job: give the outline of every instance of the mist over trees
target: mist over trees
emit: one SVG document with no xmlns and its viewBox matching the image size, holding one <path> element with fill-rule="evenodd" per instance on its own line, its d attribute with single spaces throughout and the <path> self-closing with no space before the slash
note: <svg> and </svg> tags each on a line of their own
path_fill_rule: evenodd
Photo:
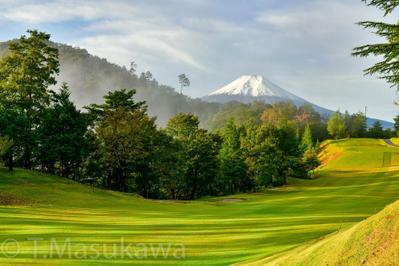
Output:
<svg viewBox="0 0 399 266">
<path fill-rule="evenodd" d="M 199 117 L 202 126 L 207 128 L 207 122 L 210 118 L 212 114 L 219 110 L 221 105 L 216 103 L 209 103 L 196 99 L 192 99 L 182 94 L 171 87 L 159 84 L 150 71 L 137 72 L 141 65 L 134 61 L 127 67 L 122 67 L 111 63 L 104 59 L 89 54 L 86 50 L 62 44 L 54 43 L 50 43 L 50 47 L 55 48 L 59 51 L 59 75 L 55 77 L 58 83 L 66 82 L 70 88 L 71 94 L 71 99 L 79 109 L 93 103 L 102 103 L 102 97 L 110 91 L 126 88 L 135 88 L 136 92 L 136 98 L 139 100 L 145 100 L 148 106 L 148 112 L 150 116 L 155 116 L 157 125 L 165 127 L 169 119 L 176 114 L 182 112 L 184 113 L 191 112 Z M 9 52 L 8 46 L 9 42 L 5 43 L 0 43 L 0 56 Z M 49 89 L 58 90 L 60 86 L 51 86 Z"/>
</svg>

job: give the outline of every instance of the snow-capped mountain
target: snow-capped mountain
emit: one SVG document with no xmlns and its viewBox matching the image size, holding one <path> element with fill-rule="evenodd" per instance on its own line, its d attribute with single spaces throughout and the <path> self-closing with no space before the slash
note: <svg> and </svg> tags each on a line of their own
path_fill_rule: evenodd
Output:
<svg viewBox="0 0 399 266">
<path fill-rule="evenodd" d="M 334 112 L 314 104 L 287 91 L 260 75 L 244 75 L 223 87 L 207 95 L 202 98 L 204 101 L 222 103 L 232 102 L 251 103 L 257 101 L 263 101 L 269 104 L 280 102 L 292 101 L 296 106 L 310 105 L 324 117 L 328 117 Z M 370 126 L 376 121 L 380 121 L 385 128 L 393 128 L 393 123 L 377 119 L 368 118 L 368 126 Z"/>
<path fill-rule="evenodd" d="M 292 101 L 295 105 L 299 106 L 307 104 L 311 105 L 319 112 L 327 115 L 331 114 L 331 111 L 313 104 L 283 89 L 260 75 L 244 75 L 225 86 L 203 97 L 203 100 L 211 102 L 225 103 L 235 101 L 245 103 L 251 103 L 255 101 L 263 101 L 270 104 L 285 101 Z"/>
<path fill-rule="evenodd" d="M 243 96 L 262 97 L 266 96 L 273 97 L 278 97 L 296 100 L 300 98 L 284 90 L 262 76 L 258 75 L 246 75 L 242 76 L 224 87 L 216 91 L 209 94 L 209 96 L 224 95 L 238 95 Z"/>
</svg>

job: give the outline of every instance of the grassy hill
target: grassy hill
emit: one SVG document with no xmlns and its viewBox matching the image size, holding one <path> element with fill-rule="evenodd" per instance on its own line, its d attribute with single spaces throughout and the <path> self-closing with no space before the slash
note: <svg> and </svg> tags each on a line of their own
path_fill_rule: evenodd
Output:
<svg viewBox="0 0 399 266">
<path fill-rule="evenodd" d="M 304 265 L 308 266 L 331 265 L 396 265 L 399 261 L 399 201 L 388 206 L 384 210 L 362 222 L 346 230 L 340 231 L 321 240 L 294 249 L 281 255 L 265 259 L 249 265 Z"/>
<path fill-rule="evenodd" d="M 350 227 L 378 212 L 398 198 L 399 184 L 399 148 L 387 146 L 382 140 L 352 139 L 327 143 L 322 156 L 324 165 L 315 179 L 310 180 L 290 179 L 288 186 L 271 190 L 261 193 L 236 195 L 224 198 L 207 198 L 191 202 L 179 202 L 146 200 L 134 195 L 95 189 L 62 178 L 21 170 L 11 173 L 0 169 L 0 265 L 32 264 L 51 265 L 121 265 L 125 264 L 158 265 L 162 263 L 173 265 L 224 265 L 267 258 L 319 239 L 339 230 L 343 234 L 350 235 Z M 117 256 L 108 260 L 104 255 L 112 255 L 112 244 L 119 246 L 122 238 L 124 243 L 130 243 L 139 248 L 148 247 L 146 259 Z M 81 259 L 82 247 L 94 244 L 106 245 L 106 249 L 97 258 Z M 59 258 L 57 254 L 49 257 L 54 249 L 54 240 L 62 248 L 66 238 L 71 242 L 72 255 Z M 166 259 L 160 255 L 156 256 L 149 246 L 171 243 L 173 247 Z M 185 245 L 185 258 L 177 258 L 170 254 L 181 249 L 181 245 Z M 361 229 L 371 222 L 381 220 L 377 217 L 357 225 Z M 87 257 L 97 255 L 93 250 L 87 250 Z M 13 241 L 3 244 L 6 239 L 18 240 L 18 245 Z M 32 238 L 40 238 L 35 247 Z M 6 257 L 1 254 L 4 249 L 8 252 Z M 391 221 L 396 221 L 396 215 Z M 319 249 L 320 255 L 324 249 Z"/>
</svg>

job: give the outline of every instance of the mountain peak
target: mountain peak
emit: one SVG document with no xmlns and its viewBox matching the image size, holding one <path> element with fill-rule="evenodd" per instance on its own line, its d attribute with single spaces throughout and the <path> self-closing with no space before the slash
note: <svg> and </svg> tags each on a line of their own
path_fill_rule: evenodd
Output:
<svg viewBox="0 0 399 266">
<path fill-rule="evenodd" d="M 296 96 L 281 88 L 265 78 L 261 75 L 243 75 L 237 79 L 222 88 L 215 91 L 209 94 L 208 96 L 225 95 L 233 95 L 251 97 L 275 97 L 284 98 L 288 99 L 295 100 Z"/>
</svg>

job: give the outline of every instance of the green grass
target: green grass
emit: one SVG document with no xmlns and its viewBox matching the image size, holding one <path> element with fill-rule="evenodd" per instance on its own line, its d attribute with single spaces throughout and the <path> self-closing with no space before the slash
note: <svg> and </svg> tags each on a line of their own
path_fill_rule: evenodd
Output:
<svg viewBox="0 0 399 266">
<path fill-rule="evenodd" d="M 269 190 L 263 193 L 235 195 L 227 198 L 244 199 L 237 202 L 224 202 L 222 198 L 207 198 L 191 202 L 151 201 L 133 195 L 94 189 L 65 179 L 34 172 L 18 170 L 11 174 L 5 170 L 0 170 L 0 196 L 12 198 L 17 205 L 0 206 L 0 265 L 26 264 L 59 265 L 121 265 L 126 264 L 157 265 L 161 264 L 180 265 L 225 265 L 246 261 L 252 261 L 277 254 L 336 231 L 345 229 L 376 213 L 398 198 L 399 184 L 399 148 L 390 147 L 377 140 L 354 140 L 334 141 L 326 147 L 323 157 L 326 164 L 319 172 L 318 177 L 311 180 L 289 179 L 289 186 Z M 119 245 L 122 237 L 125 243 L 146 243 L 148 259 L 121 257 L 106 259 L 101 249 L 101 257 L 94 259 L 78 259 L 84 252 L 81 244 L 87 245 L 96 243 L 107 246 L 106 254 L 112 255 L 112 244 Z M 72 256 L 45 258 L 51 253 L 51 239 L 56 240 L 61 249 L 65 239 L 71 239 Z M 173 243 L 166 259 L 159 255 L 156 259 L 150 247 L 151 242 L 155 245 Z M 14 242 L 8 245 L 1 243 L 7 239 L 16 239 L 19 244 L 19 252 L 16 257 L 8 258 L 3 255 L 5 249 L 12 255 L 17 248 Z M 185 244 L 185 259 L 176 259 L 172 252 L 180 252 L 182 247 L 177 244 Z M 36 258 L 33 241 L 28 238 L 43 238 L 38 242 Z M 144 249 L 142 245 L 135 249 L 141 257 Z M 90 249 L 87 256 L 96 255 Z"/>
<path fill-rule="evenodd" d="M 377 214 L 353 226 L 348 229 L 336 232 L 323 239 L 311 242 L 283 253 L 249 264 L 253 266 L 260 265 L 308 266 L 331 265 L 397 265 L 399 261 L 399 201 L 396 201 Z"/>
</svg>

